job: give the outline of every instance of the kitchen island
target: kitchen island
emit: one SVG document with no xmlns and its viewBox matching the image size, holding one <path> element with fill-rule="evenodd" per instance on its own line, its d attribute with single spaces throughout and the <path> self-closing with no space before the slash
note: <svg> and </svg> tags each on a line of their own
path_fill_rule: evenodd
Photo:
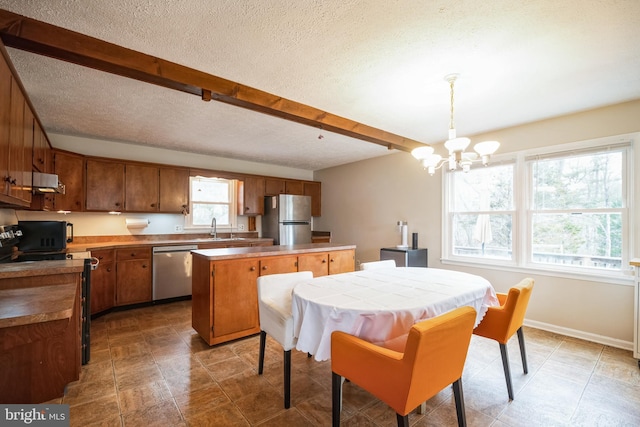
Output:
<svg viewBox="0 0 640 427">
<path fill-rule="evenodd" d="M 209 346 L 248 336 L 260 332 L 257 295 L 257 278 L 262 275 L 303 271 L 312 271 L 315 277 L 324 275 L 355 271 L 355 245 L 348 245 L 325 243 L 295 245 L 198 250 L 193 251 L 192 294 L 192 326 Z"/>
</svg>

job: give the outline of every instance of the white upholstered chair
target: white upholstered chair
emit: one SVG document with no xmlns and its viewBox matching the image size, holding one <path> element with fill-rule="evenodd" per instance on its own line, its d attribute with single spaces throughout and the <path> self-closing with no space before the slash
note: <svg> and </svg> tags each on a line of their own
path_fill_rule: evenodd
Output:
<svg viewBox="0 0 640 427">
<path fill-rule="evenodd" d="M 376 261 L 361 263 L 360 266 L 360 270 L 367 270 L 372 269 L 383 268 L 396 267 L 396 264 L 394 260 L 382 260 L 380 261 Z"/>
<path fill-rule="evenodd" d="M 288 273 L 261 276 L 257 280 L 257 286 L 260 328 L 259 370 L 260 376 L 263 372 L 266 337 L 267 333 L 283 347 L 284 355 L 284 407 L 289 409 L 290 405 L 291 361 L 291 351 L 295 346 L 297 341 L 293 333 L 293 321 L 291 304 L 292 298 L 292 290 L 296 284 L 313 278 L 313 273 L 309 271 Z"/>
</svg>

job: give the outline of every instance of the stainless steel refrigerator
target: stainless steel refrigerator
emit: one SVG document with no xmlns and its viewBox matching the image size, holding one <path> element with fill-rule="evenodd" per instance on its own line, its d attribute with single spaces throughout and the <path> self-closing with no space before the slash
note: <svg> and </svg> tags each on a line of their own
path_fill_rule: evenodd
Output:
<svg viewBox="0 0 640 427">
<path fill-rule="evenodd" d="M 291 195 L 282 194 L 277 196 L 267 196 L 264 200 L 264 214 L 262 218 L 262 236 L 266 238 L 272 238 L 274 241 L 274 245 L 289 245 L 296 244 L 311 243 L 311 200 L 310 196 Z"/>
</svg>

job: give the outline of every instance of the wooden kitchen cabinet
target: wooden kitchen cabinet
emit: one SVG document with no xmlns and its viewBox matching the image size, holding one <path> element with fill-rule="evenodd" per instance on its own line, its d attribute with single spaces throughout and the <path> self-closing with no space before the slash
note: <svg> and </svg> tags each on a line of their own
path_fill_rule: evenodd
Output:
<svg viewBox="0 0 640 427">
<path fill-rule="evenodd" d="M 315 278 L 316 277 L 324 276 L 330 274 L 337 274 L 354 271 L 355 267 L 355 250 L 344 250 L 325 253 L 316 253 L 302 254 L 298 256 L 298 271 L 312 271 Z"/>
<path fill-rule="evenodd" d="M 355 270 L 355 250 L 345 250 L 343 251 L 337 251 L 329 252 L 329 274 L 338 274 L 347 272 L 351 272 Z"/>
<path fill-rule="evenodd" d="M 33 167 L 43 173 L 52 173 L 53 169 L 53 154 L 45 133 L 37 121 L 33 125 Z"/>
<path fill-rule="evenodd" d="M 285 183 L 285 194 L 300 195 L 304 195 L 303 184 L 303 182 L 301 181 L 286 180 Z"/>
<path fill-rule="evenodd" d="M 158 212 L 159 208 L 159 167 L 134 164 L 125 164 L 125 211 L 132 212 Z"/>
<path fill-rule="evenodd" d="M 218 262 L 213 266 L 212 277 L 212 287 L 213 291 L 212 306 L 213 324 L 211 328 L 212 344 L 260 332 L 259 324 L 256 281 L 258 276 L 257 261 L 251 259 L 247 260 L 237 260 Z"/>
<path fill-rule="evenodd" d="M 54 197 L 54 210 L 80 212 L 84 211 L 85 191 L 84 180 L 85 160 L 83 156 L 71 153 L 56 151 L 54 154 L 54 171 L 58 176 L 59 180 L 65 185 L 65 194 L 56 194 Z"/>
<path fill-rule="evenodd" d="M 159 211 L 165 213 L 188 213 L 189 203 L 189 169 L 183 168 L 167 168 L 161 167 L 159 170 Z"/>
<path fill-rule="evenodd" d="M 30 198 L 24 196 L 31 194 L 23 192 L 25 182 L 24 167 L 25 163 L 24 158 L 25 153 L 24 148 L 25 143 L 24 139 L 25 117 L 24 113 L 25 107 L 25 100 L 18 83 L 16 79 L 12 79 L 11 84 L 9 142 L 9 158 L 10 162 L 9 166 L 10 182 L 9 195 L 19 200 L 26 202 L 30 202 Z"/>
<path fill-rule="evenodd" d="M 281 194 L 285 194 L 285 180 L 281 179 L 273 178 L 265 178 L 265 195 L 270 196 Z"/>
<path fill-rule="evenodd" d="M 115 254 L 115 250 L 111 249 L 107 250 L 92 251 L 91 255 L 99 260 L 97 268 L 91 272 L 91 283 L 90 294 L 91 316 L 112 308 L 115 306 L 116 273 Z"/>
<path fill-rule="evenodd" d="M 152 300 L 152 280 L 151 257 L 151 247 L 135 247 L 116 249 L 116 305 L 120 306 L 138 303 L 149 302 Z"/>
<path fill-rule="evenodd" d="M 86 159 L 86 202 L 85 207 L 87 211 L 101 211 L 105 212 L 114 211 L 122 211 L 124 207 L 125 165 L 121 163 L 104 160 Z"/>
<path fill-rule="evenodd" d="M 321 182 L 303 182 L 303 194 L 311 197 L 311 214 L 313 217 L 317 217 L 321 216 Z"/>
<path fill-rule="evenodd" d="M 272 274 L 277 274 L 294 272 L 298 271 L 298 256 L 284 256 L 282 257 L 266 257 L 260 260 L 260 275 L 262 276 Z"/>
<path fill-rule="evenodd" d="M 0 67 L 1 79 L 0 89 L 2 98 L 0 108 L 0 146 L 3 150 L 0 154 L 2 171 L 2 193 L 4 202 L 18 206 L 29 207 L 31 199 L 31 194 L 27 187 L 30 183 L 30 176 L 26 173 L 31 171 L 30 165 L 25 172 L 25 163 L 30 163 L 27 158 L 25 162 L 25 155 L 31 152 L 24 139 L 25 123 L 25 106 L 26 102 L 16 79 L 12 77 L 7 65 L 3 63 Z"/>
<path fill-rule="evenodd" d="M 243 211 L 238 213 L 241 215 L 263 215 L 264 213 L 265 179 L 258 177 L 248 177 L 248 176 L 243 179 Z"/>
</svg>

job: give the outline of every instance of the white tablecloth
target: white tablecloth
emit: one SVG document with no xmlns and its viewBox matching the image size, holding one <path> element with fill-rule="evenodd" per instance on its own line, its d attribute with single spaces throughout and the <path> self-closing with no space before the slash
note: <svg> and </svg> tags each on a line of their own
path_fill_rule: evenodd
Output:
<svg viewBox="0 0 640 427">
<path fill-rule="evenodd" d="M 487 280 L 479 276 L 448 270 L 429 268 L 401 267 L 376 269 L 319 277 L 298 285 L 293 289 L 292 308 L 294 323 L 294 333 L 298 339 L 296 349 L 313 355 L 319 361 L 330 359 L 331 332 L 338 330 L 353 334 L 371 342 L 393 348 L 393 340 L 402 342 L 412 325 L 422 320 L 442 314 L 462 306 L 472 306 L 477 310 L 476 327 L 490 306 L 499 305 L 494 289 Z"/>
</svg>

